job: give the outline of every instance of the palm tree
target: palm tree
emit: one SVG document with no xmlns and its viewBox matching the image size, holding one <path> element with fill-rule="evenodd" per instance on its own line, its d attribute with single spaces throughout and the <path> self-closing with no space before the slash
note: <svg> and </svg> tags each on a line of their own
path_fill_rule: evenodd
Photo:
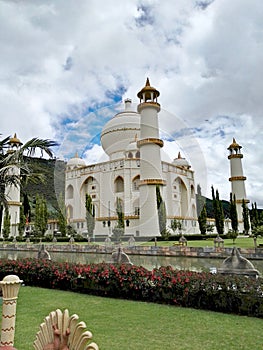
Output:
<svg viewBox="0 0 263 350">
<path fill-rule="evenodd" d="M 12 186 L 21 187 L 23 183 L 24 183 L 30 179 L 33 181 L 43 181 L 43 175 L 34 173 L 30 166 L 30 158 L 35 156 L 36 152 L 40 152 L 41 156 L 45 154 L 50 157 L 53 157 L 53 153 L 51 148 L 57 145 L 57 142 L 47 139 L 33 138 L 24 144 L 22 144 L 15 134 L 13 138 L 9 136 L 0 141 L 0 223 L 2 214 L 3 207 L 7 208 L 7 199 L 5 193 L 6 186 Z M 13 172 L 14 167 L 20 170 L 17 172 Z"/>
</svg>

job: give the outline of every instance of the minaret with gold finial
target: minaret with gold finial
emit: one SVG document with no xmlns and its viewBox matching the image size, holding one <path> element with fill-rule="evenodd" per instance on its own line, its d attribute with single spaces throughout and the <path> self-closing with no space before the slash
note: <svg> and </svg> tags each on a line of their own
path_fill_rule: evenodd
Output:
<svg viewBox="0 0 263 350">
<path fill-rule="evenodd" d="M 230 161 L 230 176 L 229 180 L 231 183 L 231 189 L 232 195 L 236 197 L 236 203 L 238 218 L 239 223 L 242 227 L 243 219 L 243 213 L 242 206 L 243 198 L 245 201 L 245 203 L 249 203 L 249 201 L 246 197 L 245 182 L 246 178 L 243 174 L 242 163 L 243 154 L 241 152 L 241 147 L 236 141 L 233 137 L 233 142 L 228 148 L 230 153 L 228 157 Z M 240 225 L 239 226 L 239 231 L 242 231 Z"/>
<path fill-rule="evenodd" d="M 138 148 L 140 148 L 140 227 L 140 236 L 156 236 L 160 235 L 159 229 L 157 205 L 156 194 L 156 186 L 159 185 L 162 194 L 162 186 L 166 184 L 162 177 L 162 173 L 160 149 L 163 145 L 163 141 L 159 137 L 158 113 L 160 110 L 160 105 L 157 100 L 159 93 L 155 88 L 150 86 L 149 78 L 147 78 L 146 84 L 137 95 L 140 100 L 140 103 L 137 109 L 141 116 L 140 127 L 140 137 L 137 143 Z"/>
<path fill-rule="evenodd" d="M 11 236 L 16 237 L 18 234 L 18 225 L 20 221 L 20 208 L 21 204 L 20 199 L 20 187 L 13 184 L 7 184 L 5 188 L 5 196 L 7 200 L 8 210 L 10 217 L 11 233 L 10 231 Z M 6 154 L 11 154 L 17 151 L 21 147 L 22 143 L 18 138 L 16 134 L 8 140 L 9 147 Z M 10 175 L 18 177 L 20 176 L 20 170 L 18 165 L 17 167 L 14 163 L 9 170 Z"/>
</svg>

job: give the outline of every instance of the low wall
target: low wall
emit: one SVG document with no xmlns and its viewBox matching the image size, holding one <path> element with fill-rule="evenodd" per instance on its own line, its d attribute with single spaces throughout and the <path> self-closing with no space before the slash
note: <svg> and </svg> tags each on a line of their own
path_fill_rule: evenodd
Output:
<svg viewBox="0 0 263 350">
<path fill-rule="evenodd" d="M 124 246 L 123 251 L 129 255 L 143 255 L 166 256 L 186 256 L 191 257 L 214 258 L 225 258 L 231 255 L 232 248 L 197 247 L 179 246 L 164 247 L 156 246 Z M 73 252 L 80 253 L 111 254 L 119 246 L 113 245 L 100 245 L 71 243 L 60 245 L 62 244 L 46 244 L 45 247 L 49 252 Z M 40 248 L 40 244 L 34 244 L 0 244 L 0 250 L 25 251 L 38 251 Z M 253 248 L 247 249 L 241 248 L 240 251 L 241 255 L 248 259 L 263 260 L 263 248 Z"/>
</svg>

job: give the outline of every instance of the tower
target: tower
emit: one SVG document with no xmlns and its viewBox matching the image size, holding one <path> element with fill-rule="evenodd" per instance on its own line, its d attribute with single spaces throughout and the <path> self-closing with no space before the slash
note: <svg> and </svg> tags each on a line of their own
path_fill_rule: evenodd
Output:
<svg viewBox="0 0 263 350">
<path fill-rule="evenodd" d="M 231 190 L 233 197 L 235 194 L 238 219 L 239 223 L 243 223 L 242 206 L 243 199 L 246 204 L 250 202 L 246 197 L 245 182 L 246 178 L 243 174 L 242 163 L 243 154 L 241 152 L 241 147 L 236 141 L 233 137 L 233 142 L 228 148 L 230 153 L 228 157 L 230 161 L 230 176 L 229 180 L 231 183 Z M 240 232 L 242 227 L 239 227 Z"/>
<path fill-rule="evenodd" d="M 20 208 L 21 204 L 20 199 L 20 187 L 13 184 L 7 184 L 5 188 L 5 196 L 7 200 L 7 203 L 10 217 L 11 235 L 15 237 L 18 233 L 18 225 L 20 221 Z M 16 134 L 14 134 L 14 137 L 10 138 L 9 143 L 8 141 L 9 147 L 7 151 L 7 154 L 11 154 L 18 150 L 22 146 L 22 142 L 18 139 Z M 13 163 L 9 170 L 9 175 L 19 177 L 20 173 L 20 168 Z"/>
<path fill-rule="evenodd" d="M 138 112 L 141 116 L 140 125 L 140 138 L 137 142 L 137 145 L 140 150 L 140 180 L 139 184 L 140 194 L 140 236 L 156 236 L 160 235 L 158 218 L 156 194 L 156 186 L 159 185 L 161 187 L 166 184 L 162 177 L 162 171 L 160 149 L 163 145 L 163 141 L 159 137 L 158 114 L 160 110 L 160 105 L 157 101 L 160 92 L 150 85 L 149 79 L 147 78 L 146 84 L 137 95 L 140 100 L 140 103 L 137 108 Z"/>
</svg>

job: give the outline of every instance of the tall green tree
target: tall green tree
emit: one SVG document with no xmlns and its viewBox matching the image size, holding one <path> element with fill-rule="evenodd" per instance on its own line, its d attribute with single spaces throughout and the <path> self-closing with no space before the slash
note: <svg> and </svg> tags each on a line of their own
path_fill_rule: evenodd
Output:
<svg viewBox="0 0 263 350">
<path fill-rule="evenodd" d="M 166 207 L 161 195 L 160 188 L 159 186 L 156 186 L 156 197 L 157 203 L 158 217 L 159 227 L 159 231 L 162 236 L 167 239 L 169 235 L 169 233 L 166 227 L 167 225 Z"/>
<path fill-rule="evenodd" d="M 247 235 L 248 234 L 250 229 L 249 216 L 249 210 L 246 204 L 244 198 L 242 201 L 242 214 L 243 218 L 244 232 Z"/>
<path fill-rule="evenodd" d="M 92 202 L 92 197 L 88 194 L 86 194 L 85 204 L 86 210 L 86 219 L 88 235 L 91 237 L 93 234 L 95 227 L 95 208 Z"/>
<path fill-rule="evenodd" d="M 18 226 L 19 237 L 22 238 L 25 230 L 26 222 L 26 217 L 24 213 L 24 207 L 22 203 L 22 206 L 20 208 L 20 218 Z"/>
<path fill-rule="evenodd" d="M 251 227 L 252 231 L 257 228 L 258 225 L 259 227 L 259 218 L 257 206 L 256 202 L 252 203 L 252 208 L 250 214 Z"/>
<path fill-rule="evenodd" d="M 207 230 L 207 216 L 206 205 L 204 205 L 199 216 L 198 217 L 199 228 L 201 233 L 201 234 L 205 235 Z"/>
<path fill-rule="evenodd" d="M 38 195 L 37 193 L 36 197 L 35 214 L 35 219 L 34 226 L 36 231 L 43 237 L 47 229 L 48 217 L 47 204 L 45 199 L 43 195 Z"/>
<path fill-rule="evenodd" d="M 230 217 L 232 230 L 236 232 L 238 231 L 238 217 L 236 203 L 236 199 L 235 195 L 233 196 L 231 192 L 230 195 Z"/>
<path fill-rule="evenodd" d="M 58 197 L 58 206 L 55 208 L 54 209 L 56 210 L 56 214 L 58 221 L 59 230 L 62 236 L 65 237 L 67 232 L 67 214 L 66 210 L 65 201 L 63 196 L 61 192 Z"/>
<path fill-rule="evenodd" d="M 219 235 L 224 233 L 224 213 L 222 203 L 219 198 L 219 193 L 217 189 L 215 194 L 213 186 L 211 187 L 212 191 L 212 198 L 214 215 L 215 219 L 215 223 L 217 231 Z"/>
<path fill-rule="evenodd" d="M 8 239 L 11 232 L 11 217 L 7 208 L 5 211 L 3 226 L 2 233 L 4 239 Z"/>
<path fill-rule="evenodd" d="M 117 226 L 120 228 L 124 228 L 124 214 L 122 206 L 121 199 L 117 197 L 116 213 L 117 213 L 118 218 L 118 222 Z"/>
</svg>

